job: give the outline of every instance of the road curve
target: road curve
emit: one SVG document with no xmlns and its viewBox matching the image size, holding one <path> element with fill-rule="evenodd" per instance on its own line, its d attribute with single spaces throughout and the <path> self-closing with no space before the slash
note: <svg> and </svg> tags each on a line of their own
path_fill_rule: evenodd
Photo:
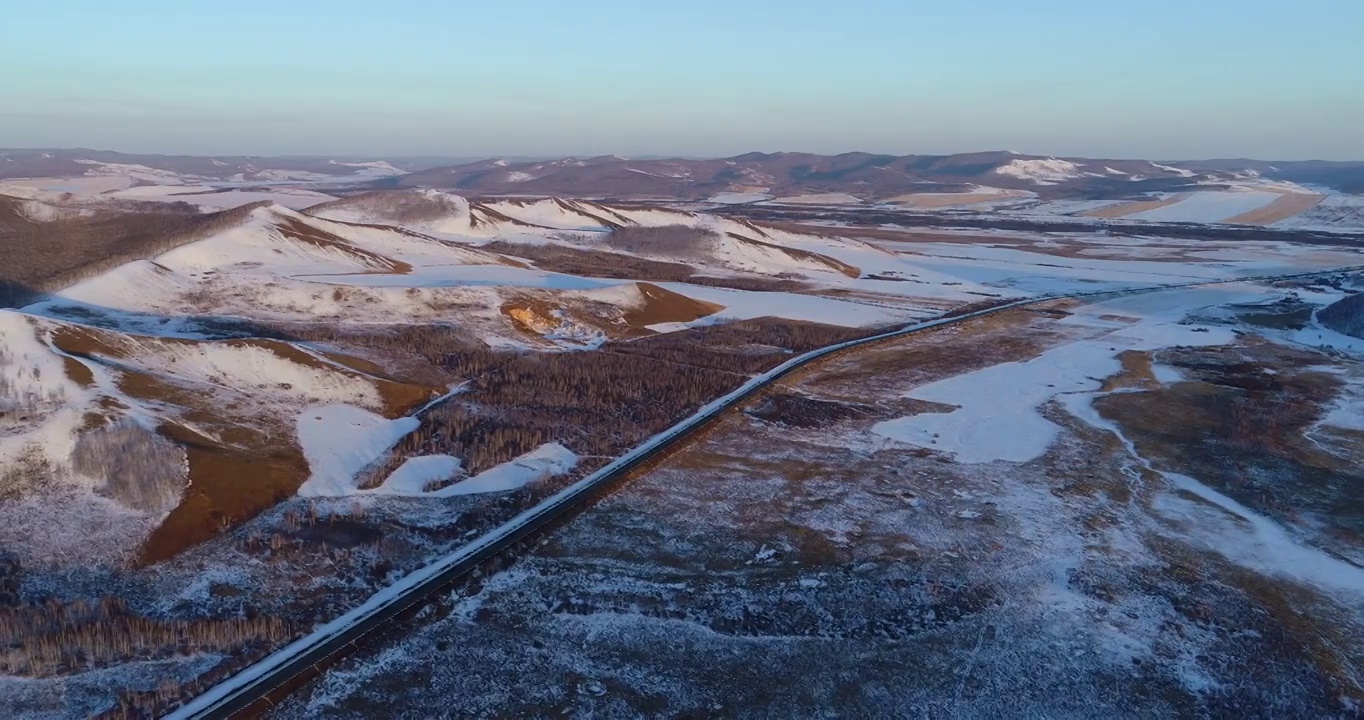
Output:
<svg viewBox="0 0 1364 720">
<path fill-rule="evenodd" d="M 812 362 L 846 350 L 1013 309 L 1059 300 L 1138 294 L 1212 285 L 1276 281 L 1364 271 L 1364 266 L 1349 266 L 1325 271 L 1154 286 L 1022 299 L 959 315 L 912 324 L 896 330 L 809 351 L 747 381 L 737 389 L 708 404 L 689 417 L 486 534 L 405 577 L 353 609 L 206 691 L 164 717 L 177 720 L 228 718 L 248 708 L 316 664 L 347 651 L 359 639 L 426 602 L 427 598 L 493 557 L 555 521 L 626 474 L 689 437 L 712 420 L 792 372 Z"/>
</svg>

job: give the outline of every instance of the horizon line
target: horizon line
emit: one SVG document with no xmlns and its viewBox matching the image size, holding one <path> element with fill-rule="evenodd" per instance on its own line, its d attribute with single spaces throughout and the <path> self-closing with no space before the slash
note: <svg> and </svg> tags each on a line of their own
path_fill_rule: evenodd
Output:
<svg viewBox="0 0 1364 720">
<path fill-rule="evenodd" d="M 1194 162 L 1249 161 L 1268 163 L 1364 163 L 1364 158 L 1330 160 L 1319 157 L 1293 158 L 1260 158 L 1246 155 L 1236 156 L 1157 157 L 1115 156 L 1021 152 L 1014 150 L 992 149 L 939 153 L 901 153 L 852 150 L 833 153 L 798 150 L 778 150 L 774 151 L 752 150 L 728 155 L 644 153 L 630 155 L 611 153 L 520 154 L 431 152 L 427 153 L 291 153 L 215 153 L 118 150 L 80 146 L 50 146 L 28 147 L 0 146 L 0 152 L 11 151 L 41 152 L 48 151 L 73 152 L 83 151 L 136 156 L 177 157 L 291 159 L 341 159 L 404 160 L 435 159 L 466 160 L 472 162 L 488 159 L 511 159 L 529 162 L 545 159 L 587 159 L 605 157 L 617 157 L 624 161 L 685 160 L 727 160 L 748 155 L 810 155 L 824 157 L 839 157 L 849 155 L 864 155 L 895 158 L 916 157 L 949 157 L 965 155 L 1009 154 L 1027 158 L 1040 158 L 1102 160 L 1133 160 L 1159 162 Z"/>
</svg>

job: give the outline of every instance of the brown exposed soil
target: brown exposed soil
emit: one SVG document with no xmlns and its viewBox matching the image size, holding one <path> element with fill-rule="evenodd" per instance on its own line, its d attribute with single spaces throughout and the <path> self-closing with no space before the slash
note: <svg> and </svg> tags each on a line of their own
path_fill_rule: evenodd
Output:
<svg viewBox="0 0 1364 720">
<path fill-rule="evenodd" d="M 273 441 L 248 429 L 242 428 L 244 435 L 256 435 L 250 447 L 221 444 L 178 424 L 166 423 L 158 431 L 183 446 L 188 456 L 190 483 L 181 502 L 145 542 L 138 562 L 144 565 L 155 564 L 213 536 L 222 530 L 240 523 L 292 496 L 307 478 L 309 473 L 308 463 L 296 445 Z"/>
<path fill-rule="evenodd" d="M 563 308 L 543 298 L 518 297 L 507 301 L 499 308 L 500 312 L 511 321 L 518 330 L 533 339 L 541 340 L 543 335 L 560 327 L 564 320 L 554 314 L 563 312 Z"/>
<path fill-rule="evenodd" d="M 75 325 L 62 325 L 52 329 L 50 336 L 53 346 L 64 353 L 80 357 L 90 357 L 98 355 L 114 358 L 122 358 L 126 356 L 126 350 L 121 345 L 111 342 L 102 331 Z"/>
<path fill-rule="evenodd" d="M 538 228 L 542 227 L 519 220 L 493 209 L 485 204 L 470 202 L 470 228 L 477 228 L 496 223 L 505 223 L 515 226 Z"/>
<path fill-rule="evenodd" d="M 621 253 L 574 248 L 554 244 L 539 245 L 494 241 L 482 247 L 488 251 L 527 259 L 541 270 L 582 276 L 618 279 L 637 279 L 664 282 L 686 282 L 695 272 L 691 266 L 681 263 L 651 260 Z"/>
<path fill-rule="evenodd" d="M 637 284 L 643 303 L 639 306 L 627 309 L 623 316 L 632 329 L 642 329 L 651 324 L 682 322 L 690 322 L 723 310 L 724 306 L 695 299 L 650 283 L 641 282 Z"/>
<path fill-rule="evenodd" d="M 1268 205 L 1221 221 L 1228 224 L 1267 225 L 1292 217 L 1316 207 L 1325 199 L 1325 195 L 1301 193 L 1285 193 Z"/>
<path fill-rule="evenodd" d="M 1010 310 L 966 321 L 957 325 L 926 331 L 859 350 L 850 357 L 838 356 L 798 371 L 781 382 L 786 386 L 801 384 L 825 398 L 866 398 L 869 385 L 886 384 L 900 392 L 920 384 L 1005 362 L 1029 360 L 1075 331 L 1052 322 L 1061 304 Z"/>
<path fill-rule="evenodd" d="M 169 404 L 174 406 L 193 408 L 202 403 L 206 398 L 202 395 L 191 390 L 171 383 L 157 376 L 146 373 L 125 370 L 118 373 L 116 383 L 119 391 L 135 399 Z"/>
<path fill-rule="evenodd" d="M 63 355 L 62 357 L 65 372 L 68 378 L 79 385 L 84 388 L 91 388 L 95 383 L 93 373 L 90 368 L 83 363 L 73 357 Z"/>
<path fill-rule="evenodd" d="M 570 203 L 556 197 L 554 201 L 559 207 L 572 213 L 578 214 L 609 228 L 617 228 L 622 227 L 628 223 L 622 222 L 617 215 L 615 220 L 607 218 L 607 213 L 597 214 L 584 209 L 577 203 Z"/>
<path fill-rule="evenodd" d="M 77 434 L 84 433 L 102 428 L 110 424 L 110 420 L 108 416 L 102 413 L 88 412 L 83 416 L 81 425 L 78 429 Z"/>
<path fill-rule="evenodd" d="M 413 268 L 410 264 L 373 253 L 355 246 L 342 238 L 292 218 L 285 217 L 278 219 L 275 225 L 282 235 L 289 239 L 323 249 L 340 253 L 349 257 L 372 269 L 374 273 L 403 275 L 410 274 Z"/>
<path fill-rule="evenodd" d="M 1185 199 L 1188 195 L 1182 194 L 1176 194 L 1165 198 L 1142 201 L 1128 202 L 1087 211 L 1080 213 L 1081 217 L 1106 218 L 1111 219 L 1124 217 L 1173 205 Z"/>
<path fill-rule="evenodd" d="M 143 402 L 183 408 L 183 422 L 164 422 L 157 432 L 181 445 L 187 454 L 189 487 L 181 501 L 144 543 L 138 562 L 153 565 L 254 516 L 293 495 L 309 475 L 309 467 L 287 428 L 272 427 L 265 417 L 233 418 L 234 407 L 217 407 L 212 395 L 203 393 L 192 384 L 181 384 L 172 377 L 137 371 L 122 365 L 112 366 L 119 390 Z M 382 376 L 376 364 L 332 352 L 320 357 L 291 344 L 271 339 L 205 341 L 171 338 L 126 338 L 114 332 L 76 326 L 59 326 L 51 334 L 53 344 L 65 353 L 97 362 L 102 358 L 131 361 L 149 345 L 189 345 L 218 344 L 238 348 L 251 347 L 264 350 L 294 364 L 364 379 L 375 386 L 384 404 L 381 413 L 396 418 L 429 401 L 442 387 L 403 382 Z M 76 361 L 88 374 L 90 369 Z M 101 424 L 108 420 L 96 415 Z"/>
<path fill-rule="evenodd" d="M 225 345 L 232 347 L 255 347 L 264 349 L 286 360 L 302 366 L 353 376 L 360 374 L 374 384 L 384 404 L 381 414 L 391 418 L 398 417 L 428 401 L 442 389 L 397 381 L 387 377 L 377 365 L 360 359 L 347 357 L 338 353 L 328 353 L 323 356 L 337 364 L 333 365 L 320 358 L 289 343 L 271 339 L 253 339 L 224 341 Z M 366 367 L 378 372 L 370 372 Z"/>
<path fill-rule="evenodd" d="M 338 220 L 329 218 L 318 218 L 326 222 L 349 226 L 385 231 L 412 238 L 437 245 L 448 245 L 444 240 L 400 226 L 380 223 L 370 223 Z M 526 269 L 526 265 L 516 260 L 491 253 L 485 253 L 481 249 L 467 246 L 460 248 L 466 253 L 472 254 L 480 257 L 484 264 L 491 264 L 506 265 Z M 316 208 L 309 208 L 310 213 Z"/>
<path fill-rule="evenodd" d="M 537 339 L 568 321 L 598 329 L 609 337 L 617 339 L 653 334 L 646 326 L 659 323 L 690 322 L 722 310 L 723 306 L 694 299 L 653 284 L 640 282 L 636 284 L 641 302 L 637 305 L 618 306 L 608 303 L 598 303 L 548 295 L 524 295 L 508 300 L 499 310 L 521 331 Z"/>
<path fill-rule="evenodd" d="M 634 222 L 628 218 L 607 206 L 587 201 L 573 201 L 576 206 L 592 209 L 594 216 L 599 215 L 614 221 L 620 226 L 624 226 L 634 224 Z"/>
<path fill-rule="evenodd" d="M 1341 379 L 1318 369 L 1327 362 L 1321 355 L 1264 342 L 1246 342 L 1233 348 L 1171 350 L 1162 352 L 1159 359 L 1182 370 L 1186 380 L 1173 386 L 1154 386 L 1140 392 L 1122 392 L 1097 398 L 1094 405 L 1103 417 L 1118 424 L 1142 454 L 1160 468 L 1192 476 L 1245 505 L 1285 523 L 1294 524 L 1304 517 L 1313 518 L 1310 525 L 1357 550 L 1364 548 L 1364 477 L 1356 464 L 1325 451 L 1305 436 L 1337 393 Z"/>
<path fill-rule="evenodd" d="M 1149 352 L 1130 350 L 1125 350 L 1117 356 L 1122 366 L 1122 371 L 1106 379 L 1100 389 L 1104 392 L 1109 392 L 1120 389 L 1143 388 L 1150 388 L 1160 385 L 1153 372 L 1151 356 Z"/>
<path fill-rule="evenodd" d="M 861 277 L 861 269 L 825 255 L 797 248 L 792 248 L 765 242 L 746 237 L 733 233 L 729 233 L 730 237 L 738 242 L 777 251 L 799 261 L 816 263 L 827 267 L 848 277 L 855 279 Z"/>
</svg>

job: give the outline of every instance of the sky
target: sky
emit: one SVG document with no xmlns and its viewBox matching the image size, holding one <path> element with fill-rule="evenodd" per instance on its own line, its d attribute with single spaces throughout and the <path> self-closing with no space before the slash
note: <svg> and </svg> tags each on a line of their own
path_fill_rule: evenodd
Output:
<svg viewBox="0 0 1364 720">
<path fill-rule="evenodd" d="M 589 154 L 720 156 L 752 151 L 939 153 L 1000 149 L 1039 154 L 1176 159 L 1220 157 L 1364 160 L 1364 0 L 932 0 L 574 0 L 388 0 L 238 0 L 209 3 L 161 0 L 7 2 L 0 42 L 0 147 L 87 147 L 131 152 L 377 156 L 523 156 Z"/>
</svg>

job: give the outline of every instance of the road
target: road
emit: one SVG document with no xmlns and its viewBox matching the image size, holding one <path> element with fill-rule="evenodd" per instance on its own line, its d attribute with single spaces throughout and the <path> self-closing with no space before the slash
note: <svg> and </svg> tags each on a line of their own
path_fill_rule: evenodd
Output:
<svg viewBox="0 0 1364 720">
<path fill-rule="evenodd" d="M 886 333 L 824 347 L 796 357 L 748 381 L 735 390 L 705 406 L 691 416 L 479 538 L 385 588 L 360 605 L 205 692 L 165 717 L 177 719 L 228 718 L 249 708 L 322 662 L 330 661 L 358 646 L 359 641 L 402 615 L 425 604 L 427 600 L 500 553 L 529 538 L 582 505 L 600 496 L 612 483 L 687 440 L 713 420 L 799 368 L 844 351 L 1009 310 L 1060 300 L 1118 296 L 1224 284 L 1296 279 L 1363 271 L 1364 266 L 1351 266 L 1327 271 L 1144 287 L 1019 300 L 955 316 L 917 323 Z"/>
</svg>

